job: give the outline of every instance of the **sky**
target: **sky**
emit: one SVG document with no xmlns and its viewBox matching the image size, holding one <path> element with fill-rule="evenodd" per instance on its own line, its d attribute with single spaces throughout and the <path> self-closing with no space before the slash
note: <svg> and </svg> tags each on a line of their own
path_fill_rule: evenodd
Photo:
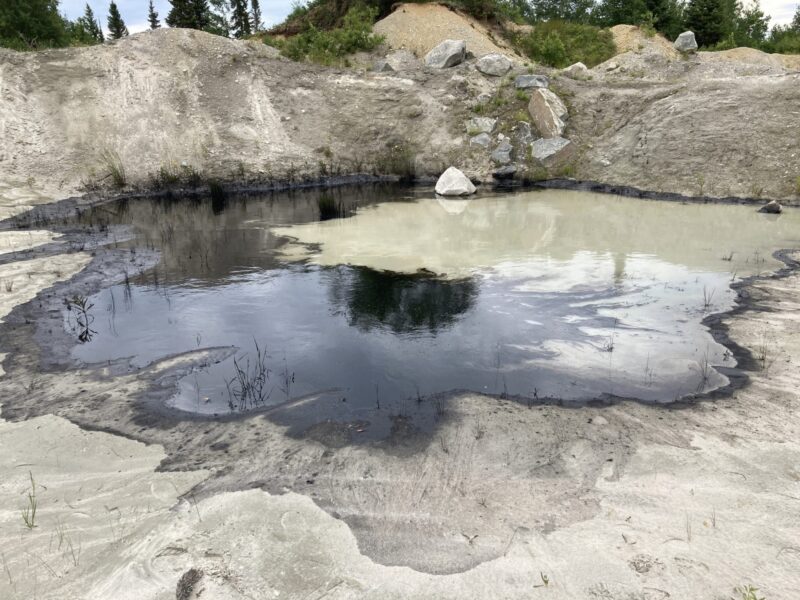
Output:
<svg viewBox="0 0 800 600">
<path fill-rule="evenodd" d="M 130 32 L 134 33 L 147 29 L 147 16 L 148 0 L 117 0 L 117 4 Z M 797 5 L 797 0 L 761 0 L 762 9 L 772 17 L 771 24 L 785 24 L 791 21 Z M 279 23 L 288 15 L 292 8 L 293 0 L 262 0 L 261 5 L 264 22 L 268 26 Z M 83 14 L 87 0 L 59 0 L 61 9 L 70 19 L 75 19 Z M 108 10 L 109 0 L 88 0 L 88 1 L 105 30 Z M 170 5 L 169 0 L 154 0 L 155 7 L 162 21 L 169 11 Z"/>
<path fill-rule="evenodd" d="M 149 0 L 115 0 L 121 14 L 131 34 L 148 29 L 147 17 Z M 100 21 L 102 26 L 106 30 L 106 21 L 110 0 L 60 0 L 60 9 L 68 18 L 73 19 L 83 15 L 87 3 L 91 6 L 96 16 Z M 293 0 L 261 0 L 260 4 L 265 25 L 269 26 L 282 22 L 292 9 Z M 167 15 L 171 6 L 169 0 L 154 0 L 154 6 L 162 22 Z"/>
</svg>

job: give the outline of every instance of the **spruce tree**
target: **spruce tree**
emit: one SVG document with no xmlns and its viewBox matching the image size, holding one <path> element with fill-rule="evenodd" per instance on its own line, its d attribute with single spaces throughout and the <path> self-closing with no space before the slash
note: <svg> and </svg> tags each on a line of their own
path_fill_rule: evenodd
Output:
<svg viewBox="0 0 800 600">
<path fill-rule="evenodd" d="M 148 20 L 151 30 L 157 29 L 161 27 L 158 13 L 156 12 L 154 7 L 153 0 L 150 0 L 149 4 L 148 15 Z"/>
<path fill-rule="evenodd" d="M 165 20 L 170 27 L 201 29 L 205 29 L 210 23 L 210 13 L 207 0 L 170 0 L 172 8 Z"/>
<path fill-rule="evenodd" d="M 251 0 L 251 24 L 253 32 L 259 32 L 262 28 L 262 17 L 259 0 Z M 800 11 L 798 14 L 798 18 L 800 18 Z"/>
<path fill-rule="evenodd" d="M 129 32 L 120 14 L 116 4 L 113 0 L 110 4 L 107 23 L 111 39 L 120 39 L 123 37 L 128 36 Z"/>
<path fill-rule="evenodd" d="M 91 6 L 87 3 L 85 8 L 85 12 L 82 18 L 84 26 L 88 34 L 93 38 L 96 43 L 101 43 L 105 41 L 105 38 L 101 27 L 93 12 Z"/>
<path fill-rule="evenodd" d="M 251 33 L 250 16 L 247 9 L 247 0 L 231 0 L 232 14 L 232 33 L 237 38 L 242 38 L 250 35 Z"/>
<path fill-rule="evenodd" d="M 797 8 L 790 26 L 791 29 L 800 34 L 800 4 L 798 4 Z"/>
<path fill-rule="evenodd" d="M 68 45 L 69 39 L 65 21 L 58 12 L 58 0 L 0 0 L 0 45 L 20 49 L 31 49 L 45 47 L 58 47 Z"/>
<path fill-rule="evenodd" d="M 726 0 L 689 0 L 685 10 L 686 27 L 694 32 L 698 45 L 707 47 L 715 45 L 725 37 L 728 25 L 726 21 L 727 12 L 725 4 Z"/>
</svg>

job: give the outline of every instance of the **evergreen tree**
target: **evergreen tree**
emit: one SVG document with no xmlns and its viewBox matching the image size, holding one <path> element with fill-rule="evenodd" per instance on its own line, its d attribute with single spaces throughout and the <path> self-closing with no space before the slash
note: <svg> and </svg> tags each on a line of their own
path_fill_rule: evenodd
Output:
<svg viewBox="0 0 800 600">
<path fill-rule="evenodd" d="M 121 39 L 121 38 L 129 35 L 128 30 L 120 14 L 116 3 L 112 0 L 110 4 L 107 24 L 110 36 L 113 39 Z"/>
<path fill-rule="evenodd" d="M 252 30 L 255 32 L 261 31 L 263 23 L 259 0 L 251 0 L 251 20 Z M 798 18 L 800 18 L 800 11 L 798 14 Z"/>
<path fill-rule="evenodd" d="M 58 0 L 1 0 L 0 5 L 0 45 L 18 49 L 32 49 L 44 47 L 58 47 L 66 45 L 70 42 L 65 22 L 58 13 Z"/>
<path fill-rule="evenodd" d="M 232 32 L 236 38 L 242 38 L 250 35 L 251 33 L 250 16 L 247 9 L 247 0 L 231 0 L 232 14 Z"/>
<path fill-rule="evenodd" d="M 153 0 L 150 0 L 149 4 L 148 13 L 148 20 L 151 30 L 157 29 L 161 27 L 158 13 L 156 12 L 154 7 Z"/>
<path fill-rule="evenodd" d="M 210 12 L 207 0 L 170 0 L 172 8 L 165 20 L 170 27 L 189 28 L 202 30 L 209 26 L 210 22 Z"/>
<path fill-rule="evenodd" d="M 797 8 L 790 26 L 791 29 L 800 34 L 800 5 L 798 3 Z"/>
<path fill-rule="evenodd" d="M 596 9 L 594 17 L 596 22 L 600 25 L 608 27 L 619 24 L 626 24 L 637 25 L 647 20 L 648 14 L 648 7 L 645 0 L 603 0 L 601 4 Z"/>
<path fill-rule="evenodd" d="M 725 0 L 689 0 L 685 10 L 685 24 L 687 28 L 694 32 L 698 45 L 707 47 L 715 45 L 725 37 L 727 29 Z"/>
<path fill-rule="evenodd" d="M 754 0 L 747 8 L 741 8 L 736 18 L 735 35 L 735 39 L 738 46 L 760 47 L 766 40 L 769 29 L 769 22 L 771 18 L 764 13 L 761 9 L 758 0 Z"/>
<path fill-rule="evenodd" d="M 93 12 L 91 7 L 87 2 L 85 10 L 84 16 L 77 20 L 81 21 L 88 34 L 92 37 L 95 43 L 101 43 L 105 41 L 105 38 L 101 27 Z"/>
<path fill-rule="evenodd" d="M 535 5 L 535 15 L 537 20 L 549 21 L 550 20 L 564 20 L 583 23 L 588 23 L 591 14 L 595 6 L 594 0 L 539 0 Z"/>
</svg>

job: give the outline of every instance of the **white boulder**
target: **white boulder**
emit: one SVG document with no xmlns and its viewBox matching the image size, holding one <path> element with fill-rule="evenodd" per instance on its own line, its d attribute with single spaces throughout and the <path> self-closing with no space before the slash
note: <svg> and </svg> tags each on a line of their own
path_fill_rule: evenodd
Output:
<svg viewBox="0 0 800 600">
<path fill-rule="evenodd" d="M 436 193 L 443 196 L 457 196 L 470 195 L 476 193 L 476 188 L 472 182 L 458 169 L 451 166 L 441 175 L 436 184 L 435 189 Z"/>
</svg>

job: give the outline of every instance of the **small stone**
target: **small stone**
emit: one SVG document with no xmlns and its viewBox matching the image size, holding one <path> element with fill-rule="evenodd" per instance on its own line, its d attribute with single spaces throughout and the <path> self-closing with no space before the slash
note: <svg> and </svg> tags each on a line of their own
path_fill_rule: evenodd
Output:
<svg viewBox="0 0 800 600">
<path fill-rule="evenodd" d="M 508 141 L 504 140 L 495 149 L 490 156 L 491 160 L 497 164 L 505 165 L 511 163 L 511 155 L 513 148 L 512 144 Z"/>
<path fill-rule="evenodd" d="M 442 69 L 455 66 L 463 62 L 466 57 L 466 44 L 464 40 L 452 40 L 448 39 L 435 46 L 425 57 L 425 64 L 430 67 Z"/>
<path fill-rule="evenodd" d="M 517 167 L 513 165 L 507 165 L 502 167 L 501 167 L 492 172 L 493 178 L 500 181 L 505 180 L 513 179 L 513 178 L 517 171 Z"/>
<path fill-rule="evenodd" d="M 515 85 L 516 89 L 549 88 L 549 80 L 546 76 L 540 75 L 527 74 L 518 76 L 515 81 Z"/>
<path fill-rule="evenodd" d="M 394 68 L 390 65 L 388 61 L 384 59 L 378 59 L 373 65 L 372 70 L 375 72 L 393 72 Z"/>
<path fill-rule="evenodd" d="M 497 122 L 497 118 L 485 117 L 475 117 L 466 122 L 466 128 L 468 132 L 472 132 L 473 134 L 482 133 L 491 133 L 494 129 Z"/>
<path fill-rule="evenodd" d="M 453 196 L 470 195 L 476 193 L 476 188 L 463 172 L 456 168 L 451 166 L 441 175 L 436 184 L 435 188 L 435 192 L 440 195 L 447 196 Z"/>
<path fill-rule="evenodd" d="M 537 160 L 544 162 L 549 160 L 555 157 L 570 146 L 571 142 L 563 137 L 553 137 L 555 138 L 540 139 L 535 141 L 532 145 L 532 157 Z"/>
<path fill-rule="evenodd" d="M 698 47 L 695 37 L 695 34 L 691 31 L 687 31 L 680 34 L 673 44 L 675 49 L 683 53 L 693 53 L 697 51 Z"/>
<path fill-rule="evenodd" d="M 470 139 L 469 144 L 483 147 L 488 148 L 491 142 L 491 136 L 487 133 L 480 133 Z"/>
<path fill-rule="evenodd" d="M 586 65 L 581 62 L 576 63 L 563 69 L 561 73 L 570 78 L 575 79 L 585 79 L 589 78 L 590 74 L 589 70 Z"/>
<path fill-rule="evenodd" d="M 476 63 L 477 70 L 484 74 L 492 76 L 504 76 L 512 67 L 512 61 L 503 54 L 495 53 L 484 55 Z"/>
<path fill-rule="evenodd" d="M 768 203 L 760 208 L 758 212 L 762 213 L 773 214 L 782 214 L 782 205 L 776 201 L 773 200 Z"/>
</svg>

